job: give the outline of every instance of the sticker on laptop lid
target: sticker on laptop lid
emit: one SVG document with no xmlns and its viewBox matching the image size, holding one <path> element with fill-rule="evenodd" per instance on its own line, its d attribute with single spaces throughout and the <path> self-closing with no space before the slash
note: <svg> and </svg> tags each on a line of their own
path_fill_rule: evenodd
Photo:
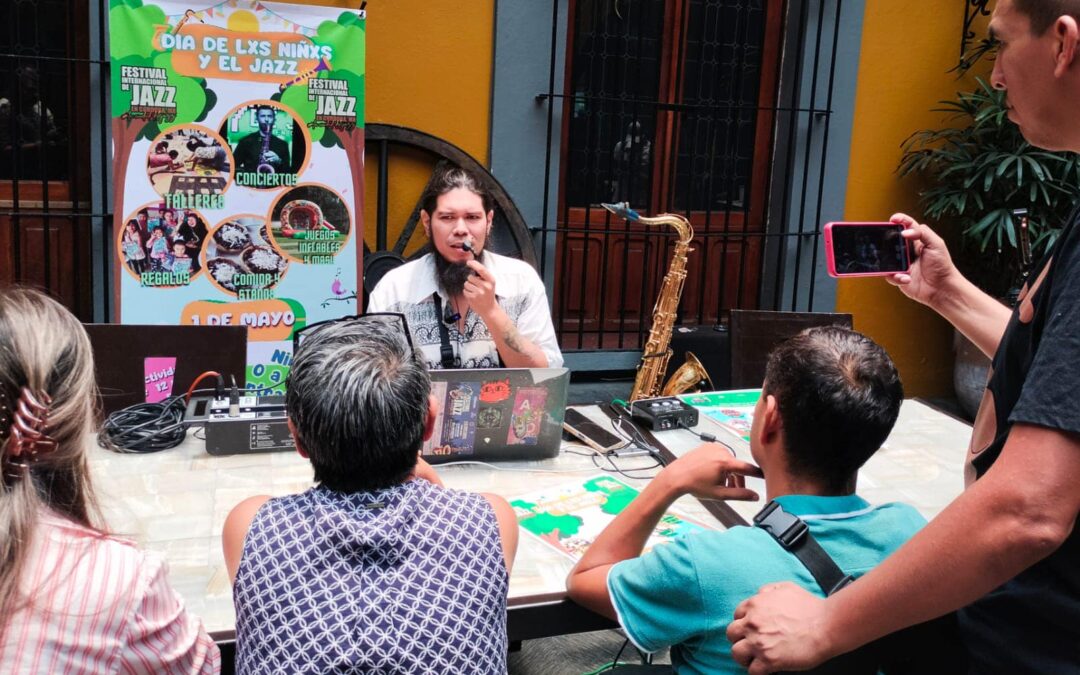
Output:
<svg viewBox="0 0 1080 675">
<path fill-rule="evenodd" d="M 509 398 L 511 389 L 509 379 L 490 381 L 482 385 L 480 393 L 480 401 L 488 404 L 501 402 Z"/>
<path fill-rule="evenodd" d="M 503 426 L 503 411 L 497 407 L 485 407 L 479 411 L 477 422 L 478 429 L 495 429 Z"/>
<path fill-rule="evenodd" d="M 510 428 L 507 443 L 511 445 L 536 445 L 542 425 L 547 394 L 547 389 L 540 387 L 527 387 L 518 389 L 516 395 L 510 419 Z"/>
<path fill-rule="evenodd" d="M 479 383 L 465 382 L 463 383 L 433 383 L 432 393 L 443 403 L 436 419 L 435 432 L 429 441 L 425 442 L 423 453 L 434 455 L 472 455 L 474 447 L 478 405 Z"/>
</svg>

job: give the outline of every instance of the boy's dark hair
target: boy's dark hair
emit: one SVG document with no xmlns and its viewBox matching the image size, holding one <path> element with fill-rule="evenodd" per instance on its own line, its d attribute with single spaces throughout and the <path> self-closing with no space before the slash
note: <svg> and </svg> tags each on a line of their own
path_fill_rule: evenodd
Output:
<svg viewBox="0 0 1080 675">
<path fill-rule="evenodd" d="M 334 491 L 349 492 L 376 490 L 402 483 L 414 468 L 422 445 L 431 386 L 425 363 L 404 339 L 401 322 L 384 323 L 378 320 L 341 321 L 318 328 L 300 344 L 292 361 L 286 392 L 286 407 L 298 441 L 310 458 L 317 482 Z"/>
<path fill-rule="evenodd" d="M 443 160 L 437 164 L 420 198 L 421 207 L 429 216 L 433 216 L 437 205 L 438 197 L 458 188 L 463 188 L 472 192 L 481 198 L 485 213 L 493 211 L 495 207 L 495 200 L 490 190 L 478 176 L 450 162 Z"/>
<path fill-rule="evenodd" d="M 763 393 L 776 396 L 784 432 L 785 446 L 791 472 L 812 479 L 831 492 L 843 493 L 849 490 L 856 472 L 881 446 L 895 423 L 903 397 L 903 389 L 897 370 L 885 350 L 863 334 L 838 326 L 810 328 L 779 345 L 769 356 Z"/>
<path fill-rule="evenodd" d="M 1014 6 L 1021 13 L 1029 17 L 1033 35 L 1042 35 L 1060 16 L 1068 15 L 1080 22 L 1080 0 L 1014 0 Z"/>
</svg>

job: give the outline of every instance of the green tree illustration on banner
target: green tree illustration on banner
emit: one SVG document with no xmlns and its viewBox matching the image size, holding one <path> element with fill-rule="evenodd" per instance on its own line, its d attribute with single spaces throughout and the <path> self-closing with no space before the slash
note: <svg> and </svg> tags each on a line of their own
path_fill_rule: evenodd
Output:
<svg viewBox="0 0 1080 675">
<path fill-rule="evenodd" d="M 169 25 L 168 18 L 160 7 L 137 0 L 110 0 L 109 20 L 111 28 L 110 55 L 113 69 L 129 66 L 163 68 L 166 73 L 169 86 L 175 87 L 176 117 L 172 122 L 161 124 L 141 118 L 127 116 L 132 104 L 132 92 L 121 90 L 120 78 L 112 78 L 112 129 L 115 159 L 121 175 L 125 175 L 132 148 L 135 142 L 143 138 L 153 139 L 163 130 L 178 125 L 203 121 L 216 102 L 216 94 L 208 87 L 205 79 L 185 76 L 176 72 L 172 65 L 171 53 L 154 49 L 154 35 L 158 26 Z M 124 186 L 123 181 L 114 181 L 114 204 L 121 205 Z"/>
</svg>

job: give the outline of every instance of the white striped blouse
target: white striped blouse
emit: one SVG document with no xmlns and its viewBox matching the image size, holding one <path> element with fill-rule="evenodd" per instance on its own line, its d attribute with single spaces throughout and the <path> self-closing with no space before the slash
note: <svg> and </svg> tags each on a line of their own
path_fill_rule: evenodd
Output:
<svg viewBox="0 0 1080 675">
<path fill-rule="evenodd" d="M 10 617 L 0 617 L 6 625 L 0 645 L 0 673 L 54 674 L 77 673 L 166 673 L 219 673 L 221 654 L 198 618 L 188 614 L 179 595 L 168 585 L 166 564 L 155 555 L 141 552 L 129 541 L 100 534 L 47 511 L 38 520 L 30 552 L 22 573 L 22 597 L 31 599 Z"/>
</svg>

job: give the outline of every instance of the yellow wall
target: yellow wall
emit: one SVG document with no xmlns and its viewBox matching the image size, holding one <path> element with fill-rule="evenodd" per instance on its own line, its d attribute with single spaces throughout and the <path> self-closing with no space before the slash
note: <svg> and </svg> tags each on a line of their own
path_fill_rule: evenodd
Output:
<svg viewBox="0 0 1080 675">
<path fill-rule="evenodd" d="M 902 153 L 900 144 L 915 130 L 941 126 L 943 115 L 931 112 L 939 100 L 951 98 L 968 83 L 947 72 L 958 60 L 963 8 L 958 3 L 944 11 L 940 0 L 866 0 L 845 211 L 846 220 L 884 221 L 893 213 L 900 210 L 922 218 L 917 199 L 918 182 L 913 178 L 901 179 L 894 173 Z M 883 345 L 897 363 L 908 396 L 943 396 L 952 395 L 951 327 L 930 310 L 907 299 L 883 280 L 840 280 L 837 295 L 837 311 L 853 313 L 855 326 Z"/>
<path fill-rule="evenodd" d="M 371 1 L 367 7 L 366 101 L 365 122 L 393 124 L 421 130 L 455 144 L 484 164 L 488 164 L 493 56 L 494 0 L 469 0 L 465 2 L 429 2 L 418 0 Z M 410 214 L 433 166 L 428 155 L 394 151 L 389 164 L 390 179 L 388 205 L 389 247 L 393 247 L 397 236 Z M 371 143 L 366 144 L 365 243 L 375 249 L 378 149 Z M 308 0 L 306 2 L 357 9 L 359 0 Z M 419 226 L 405 252 L 412 252 L 426 241 Z"/>
</svg>

